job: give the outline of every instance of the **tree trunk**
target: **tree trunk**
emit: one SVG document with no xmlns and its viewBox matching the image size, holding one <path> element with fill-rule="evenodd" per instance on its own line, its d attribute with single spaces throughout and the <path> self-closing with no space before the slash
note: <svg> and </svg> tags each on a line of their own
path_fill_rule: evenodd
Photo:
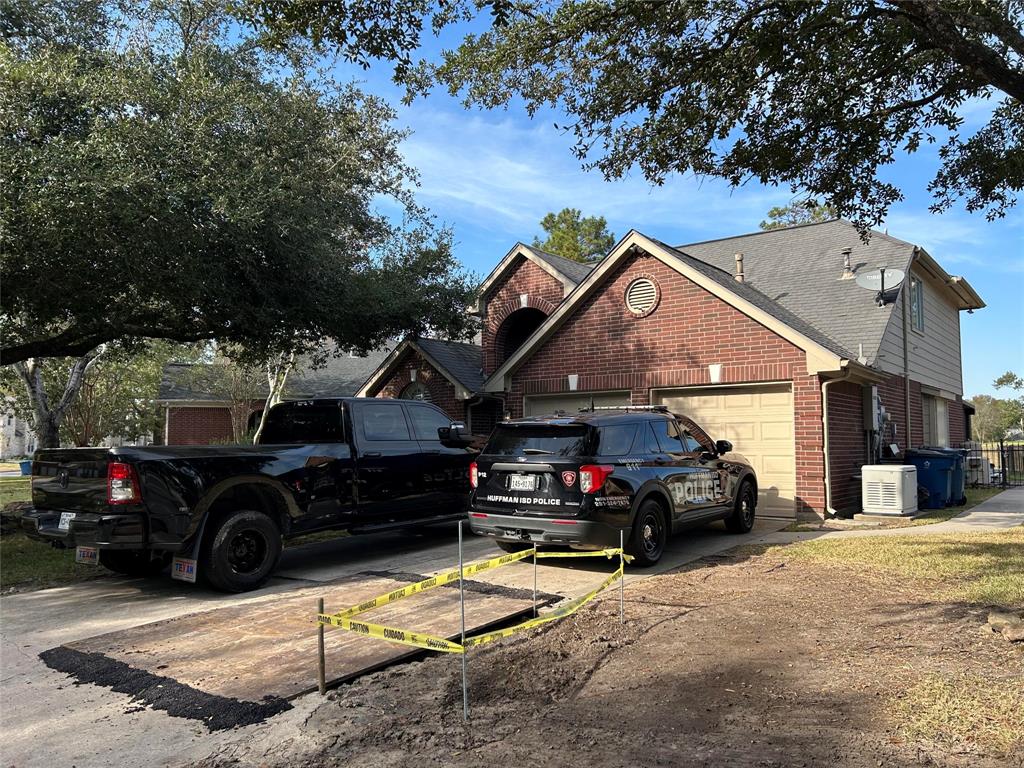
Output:
<svg viewBox="0 0 1024 768">
<path fill-rule="evenodd" d="M 266 423 L 270 409 L 281 401 L 288 376 L 294 368 L 296 357 L 295 351 L 290 353 L 281 353 L 276 360 L 267 364 L 267 374 L 269 391 L 261 417 L 255 435 L 254 441 L 258 438 Z"/>
<path fill-rule="evenodd" d="M 65 415 L 79 393 L 84 383 L 87 370 L 104 351 L 101 346 L 75 361 L 71 369 L 63 392 L 56 406 L 51 408 L 43 377 L 43 359 L 33 359 L 15 363 L 14 367 L 25 385 L 33 410 L 33 430 L 37 437 L 37 448 L 43 449 L 60 447 L 60 427 Z"/>
</svg>

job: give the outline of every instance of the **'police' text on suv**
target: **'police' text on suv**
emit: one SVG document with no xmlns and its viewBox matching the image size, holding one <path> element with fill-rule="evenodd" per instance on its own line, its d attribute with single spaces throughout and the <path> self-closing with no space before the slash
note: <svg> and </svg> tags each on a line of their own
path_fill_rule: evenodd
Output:
<svg viewBox="0 0 1024 768">
<path fill-rule="evenodd" d="M 494 537 L 501 548 L 512 551 L 534 544 L 589 549 L 617 546 L 623 530 L 627 549 L 644 566 L 659 561 L 671 532 L 722 518 L 730 532 L 745 533 L 753 526 L 758 484 L 752 467 L 725 440 L 714 441 L 692 421 L 659 407 L 585 410 L 574 416 L 533 417 L 500 423 L 470 470 L 473 489 L 470 502 L 470 526 L 475 534 Z"/>
</svg>

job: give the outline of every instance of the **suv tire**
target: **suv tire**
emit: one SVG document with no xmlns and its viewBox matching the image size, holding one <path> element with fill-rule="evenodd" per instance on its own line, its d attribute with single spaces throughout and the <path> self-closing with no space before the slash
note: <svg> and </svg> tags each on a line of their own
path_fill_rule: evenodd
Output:
<svg viewBox="0 0 1024 768">
<path fill-rule="evenodd" d="M 730 516 L 725 519 L 726 528 L 729 532 L 739 534 L 748 533 L 753 527 L 755 515 L 757 496 L 752 483 L 748 480 L 744 480 L 741 485 L 734 504 L 734 509 Z"/>
<path fill-rule="evenodd" d="M 661 505 L 654 500 L 648 499 L 643 502 L 638 509 L 627 545 L 627 552 L 635 557 L 636 563 L 640 566 L 649 566 L 659 562 L 668 539 L 668 530 L 665 513 Z"/>
<path fill-rule="evenodd" d="M 275 522 L 264 513 L 252 510 L 239 510 L 225 515 L 213 521 L 213 527 L 204 538 L 199 560 L 199 572 L 211 586 L 219 590 L 229 592 L 242 592 L 256 589 L 266 582 L 277 566 L 283 548 L 281 532 Z"/>
<path fill-rule="evenodd" d="M 160 575 L 165 568 L 170 564 L 172 558 L 170 553 L 153 553 L 149 550 L 110 550 L 104 549 L 99 551 L 99 563 L 108 569 L 117 573 L 133 577 L 154 577 Z"/>
</svg>

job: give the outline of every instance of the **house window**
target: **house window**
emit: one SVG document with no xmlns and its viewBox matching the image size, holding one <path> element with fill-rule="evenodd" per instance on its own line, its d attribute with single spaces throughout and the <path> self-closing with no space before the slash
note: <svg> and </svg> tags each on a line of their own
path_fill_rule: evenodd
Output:
<svg viewBox="0 0 1024 768">
<path fill-rule="evenodd" d="M 928 395 L 922 395 L 923 430 L 924 446 L 949 447 L 949 440 L 948 404 L 945 399 Z"/>
<path fill-rule="evenodd" d="M 924 332 L 924 297 L 923 282 L 917 277 L 911 276 L 910 283 L 910 309 L 911 321 L 913 329 L 920 332 Z"/>
<path fill-rule="evenodd" d="M 400 399 L 417 400 L 427 402 L 431 401 L 430 393 L 426 386 L 421 382 L 417 381 L 413 381 L 403 389 L 400 395 Z"/>
</svg>

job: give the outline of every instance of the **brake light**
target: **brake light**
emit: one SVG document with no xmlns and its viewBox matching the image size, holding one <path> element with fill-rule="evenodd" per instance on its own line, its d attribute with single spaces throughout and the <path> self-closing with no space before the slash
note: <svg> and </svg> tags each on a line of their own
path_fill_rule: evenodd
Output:
<svg viewBox="0 0 1024 768">
<path fill-rule="evenodd" d="M 471 488 L 478 488 L 478 468 L 476 462 L 472 462 L 469 467 L 469 479 Z"/>
<path fill-rule="evenodd" d="M 595 493 L 602 488 L 607 477 L 614 471 L 614 467 L 610 465 L 583 465 L 579 471 L 579 478 L 580 490 L 584 493 Z"/>
<path fill-rule="evenodd" d="M 129 464 L 120 462 L 110 462 L 108 466 L 108 485 L 107 504 L 119 504 L 136 503 L 141 501 L 141 495 L 137 475 L 133 466 Z"/>
</svg>

